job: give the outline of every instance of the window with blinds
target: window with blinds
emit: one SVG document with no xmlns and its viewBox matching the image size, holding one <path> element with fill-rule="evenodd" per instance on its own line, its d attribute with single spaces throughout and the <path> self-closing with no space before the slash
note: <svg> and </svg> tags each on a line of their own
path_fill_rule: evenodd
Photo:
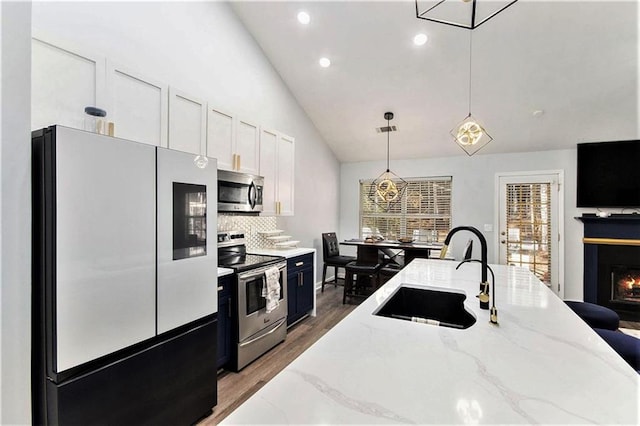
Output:
<svg viewBox="0 0 640 426">
<path fill-rule="evenodd" d="M 388 239 L 395 239 L 399 237 L 412 237 L 424 241 L 443 241 L 451 227 L 451 199 L 452 177 L 405 179 L 407 187 L 400 201 L 391 205 L 389 209 L 384 208 L 369 199 L 369 194 L 374 180 L 366 180 L 360 181 L 360 237 L 365 238 L 371 235 L 381 235 Z"/>
</svg>

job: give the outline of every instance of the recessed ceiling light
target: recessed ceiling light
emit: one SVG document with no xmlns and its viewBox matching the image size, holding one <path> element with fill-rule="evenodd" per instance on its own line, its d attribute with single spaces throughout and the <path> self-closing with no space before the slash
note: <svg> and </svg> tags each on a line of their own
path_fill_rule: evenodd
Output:
<svg viewBox="0 0 640 426">
<path fill-rule="evenodd" d="M 423 45 L 427 42 L 428 38 L 426 34 L 420 33 L 415 36 L 413 40 L 415 45 L 419 46 Z"/>
<path fill-rule="evenodd" d="M 307 12 L 303 11 L 302 11 L 298 13 L 297 18 L 300 23 L 306 25 L 310 23 L 310 16 Z"/>
<path fill-rule="evenodd" d="M 331 61 L 327 58 L 326 57 L 322 57 L 321 59 L 320 57 L 319 63 L 321 67 L 326 68 L 330 66 L 331 65 Z"/>
</svg>

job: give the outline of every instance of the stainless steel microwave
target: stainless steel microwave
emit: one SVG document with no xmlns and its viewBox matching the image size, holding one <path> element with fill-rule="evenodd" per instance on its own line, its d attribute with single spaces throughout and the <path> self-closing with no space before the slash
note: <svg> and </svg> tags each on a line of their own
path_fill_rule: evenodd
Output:
<svg viewBox="0 0 640 426">
<path fill-rule="evenodd" d="M 264 178 L 260 176 L 223 170 L 218 170 L 218 212 L 234 212 L 257 213 L 261 212 L 263 208 L 263 192 Z"/>
</svg>

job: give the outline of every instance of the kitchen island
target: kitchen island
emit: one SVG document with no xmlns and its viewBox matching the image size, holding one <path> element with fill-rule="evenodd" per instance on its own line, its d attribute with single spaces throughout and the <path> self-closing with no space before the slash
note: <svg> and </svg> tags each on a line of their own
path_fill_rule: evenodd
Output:
<svg viewBox="0 0 640 426">
<path fill-rule="evenodd" d="M 480 278 L 480 264 L 465 264 L 455 271 L 456 261 L 416 259 L 388 282 L 222 422 L 228 424 L 371 424 L 376 423 L 453 424 L 478 423 L 489 424 L 586 424 L 639 424 L 639 381 L 637 373 L 555 295 L 531 273 L 523 268 L 491 265 L 496 274 L 495 286 L 499 325 L 490 325 L 488 311 L 479 309 L 477 297 Z M 476 323 L 467 329 L 441 327 L 373 315 L 403 283 L 418 287 L 466 292 L 465 309 L 477 318 Z"/>
</svg>

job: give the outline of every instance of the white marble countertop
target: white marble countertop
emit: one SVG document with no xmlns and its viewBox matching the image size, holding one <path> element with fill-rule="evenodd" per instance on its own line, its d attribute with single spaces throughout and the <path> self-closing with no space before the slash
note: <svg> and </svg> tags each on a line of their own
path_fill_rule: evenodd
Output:
<svg viewBox="0 0 640 426">
<path fill-rule="evenodd" d="M 283 256 L 288 259 L 294 257 L 306 254 L 313 253 L 316 251 L 314 248 L 291 248 L 285 249 L 263 248 L 253 248 L 251 249 L 247 249 L 247 253 L 255 254 L 277 256 Z"/>
<path fill-rule="evenodd" d="M 234 272 L 232 269 L 219 267 L 217 269 L 217 274 L 218 278 L 228 275 L 230 275 L 234 273 Z"/>
<path fill-rule="evenodd" d="M 522 268 L 491 265 L 496 273 L 496 303 L 500 325 L 490 325 L 488 311 L 480 310 L 476 297 L 480 279 L 480 264 L 467 264 L 455 271 L 456 262 L 416 259 L 357 308 L 223 421 L 222 424 L 362 424 L 385 423 L 442 424 L 586 424 L 638 424 L 640 418 L 638 401 L 640 385 L 639 375 L 565 305 L 560 299 L 530 273 Z M 427 287 L 454 288 L 467 293 L 465 308 L 478 319 L 469 329 L 462 330 L 410 322 L 372 315 L 401 283 Z"/>
</svg>

